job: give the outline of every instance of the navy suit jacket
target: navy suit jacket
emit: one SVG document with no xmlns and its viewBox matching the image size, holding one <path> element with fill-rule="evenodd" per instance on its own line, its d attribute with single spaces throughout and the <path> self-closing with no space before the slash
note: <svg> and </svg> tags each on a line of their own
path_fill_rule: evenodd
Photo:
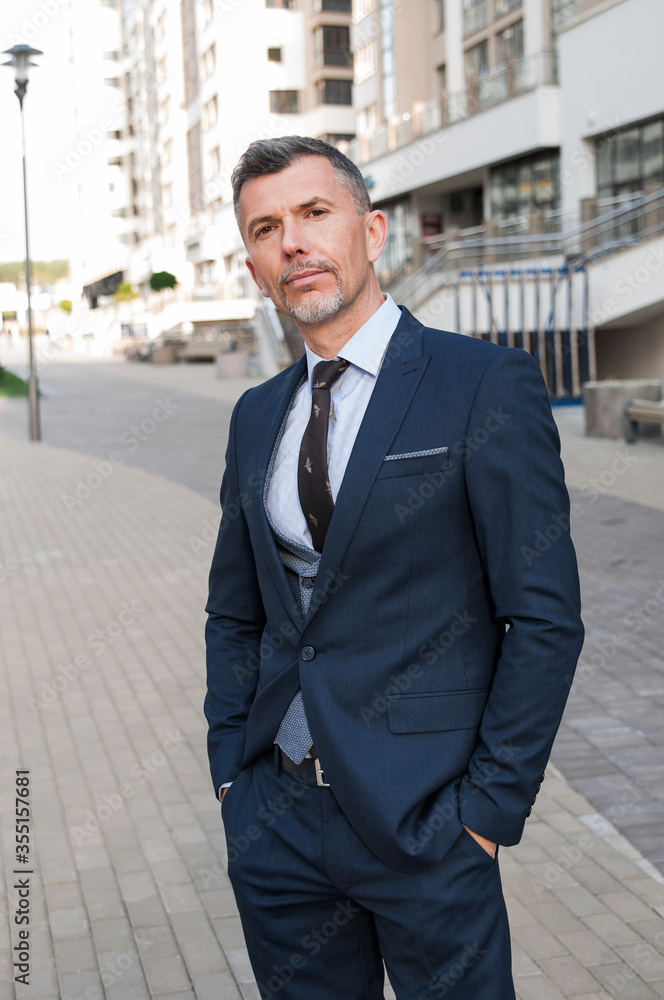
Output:
<svg viewBox="0 0 664 1000">
<path fill-rule="evenodd" d="M 223 514 L 211 569 L 207 627 L 209 754 L 215 791 L 271 748 L 280 722 L 297 690 L 301 689 L 315 747 L 337 800 L 364 842 L 390 867 L 412 871 L 440 861 L 463 825 L 504 846 L 517 843 L 540 783 L 564 706 L 583 638 L 576 561 L 569 533 L 569 504 L 549 400 L 537 363 L 526 352 L 424 327 L 403 309 L 352 451 L 329 528 L 308 614 L 302 620 L 265 514 L 265 478 L 279 431 L 307 364 L 304 359 L 241 397 L 232 416 L 221 495 Z"/>
</svg>

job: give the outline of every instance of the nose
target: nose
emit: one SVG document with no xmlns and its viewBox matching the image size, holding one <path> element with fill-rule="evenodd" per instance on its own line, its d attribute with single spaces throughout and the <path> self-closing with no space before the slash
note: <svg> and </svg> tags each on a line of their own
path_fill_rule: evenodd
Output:
<svg viewBox="0 0 664 1000">
<path fill-rule="evenodd" d="M 309 254 L 310 250 L 309 242 L 306 238 L 303 228 L 299 222 L 295 220 L 290 219 L 283 222 L 282 237 L 282 250 L 284 254 L 290 258 L 296 257 L 301 255 L 305 256 Z"/>
</svg>

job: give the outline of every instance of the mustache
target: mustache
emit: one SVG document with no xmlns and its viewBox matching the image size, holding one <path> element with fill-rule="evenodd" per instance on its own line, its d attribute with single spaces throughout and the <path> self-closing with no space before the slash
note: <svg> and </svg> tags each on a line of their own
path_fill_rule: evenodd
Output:
<svg viewBox="0 0 664 1000">
<path fill-rule="evenodd" d="M 324 260 L 298 261 L 294 262 L 279 276 L 277 284 L 280 290 L 296 273 L 312 269 L 331 272 L 338 280 L 340 276 L 339 268 L 330 261 Z"/>
</svg>

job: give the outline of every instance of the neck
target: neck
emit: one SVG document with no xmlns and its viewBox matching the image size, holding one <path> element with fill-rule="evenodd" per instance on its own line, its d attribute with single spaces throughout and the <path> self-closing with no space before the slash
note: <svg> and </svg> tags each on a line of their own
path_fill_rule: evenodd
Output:
<svg viewBox="0 0 664 1000">
<path fill-rule="evenodd" d="M 328 360 L 337 356 L 343 347 L 374 313 L 383 305 L 385 298 L 375 280 L 366 290 L 366 294 L 358 296 L 354 301 L 344 306 L 330 319 L 317 324 L 296 323 L 305 342 L 318 357 Z"/>
</svg>

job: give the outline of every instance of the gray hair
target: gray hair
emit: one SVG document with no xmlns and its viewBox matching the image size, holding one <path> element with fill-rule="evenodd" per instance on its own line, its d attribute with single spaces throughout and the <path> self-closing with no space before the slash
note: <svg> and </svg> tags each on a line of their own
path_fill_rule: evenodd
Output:
<svg viewBox="0 0 664 1000">
<path fill-rule="evenodd" d="M 361 215 L 372 210 L 371 200 L 363 177 L 357 166 L 334 146 L 322 140 L 303 136 L 294 135 L 267 139 L 260 139 L 251 143 L 240 159 L 232 174 L 233 200 L 235 215 L 239 228 L 242 233 L 242 217 L 240 203 L 240 195 L 243 184 L 247 181 L 268 174 L 278 173 L 290 166 L 298 159 L 308 156 L 320 156 L 328 159 L 339 175 L 340 182 L 346 187 L 353 199 L 357 212 Z"/>
</svg>

